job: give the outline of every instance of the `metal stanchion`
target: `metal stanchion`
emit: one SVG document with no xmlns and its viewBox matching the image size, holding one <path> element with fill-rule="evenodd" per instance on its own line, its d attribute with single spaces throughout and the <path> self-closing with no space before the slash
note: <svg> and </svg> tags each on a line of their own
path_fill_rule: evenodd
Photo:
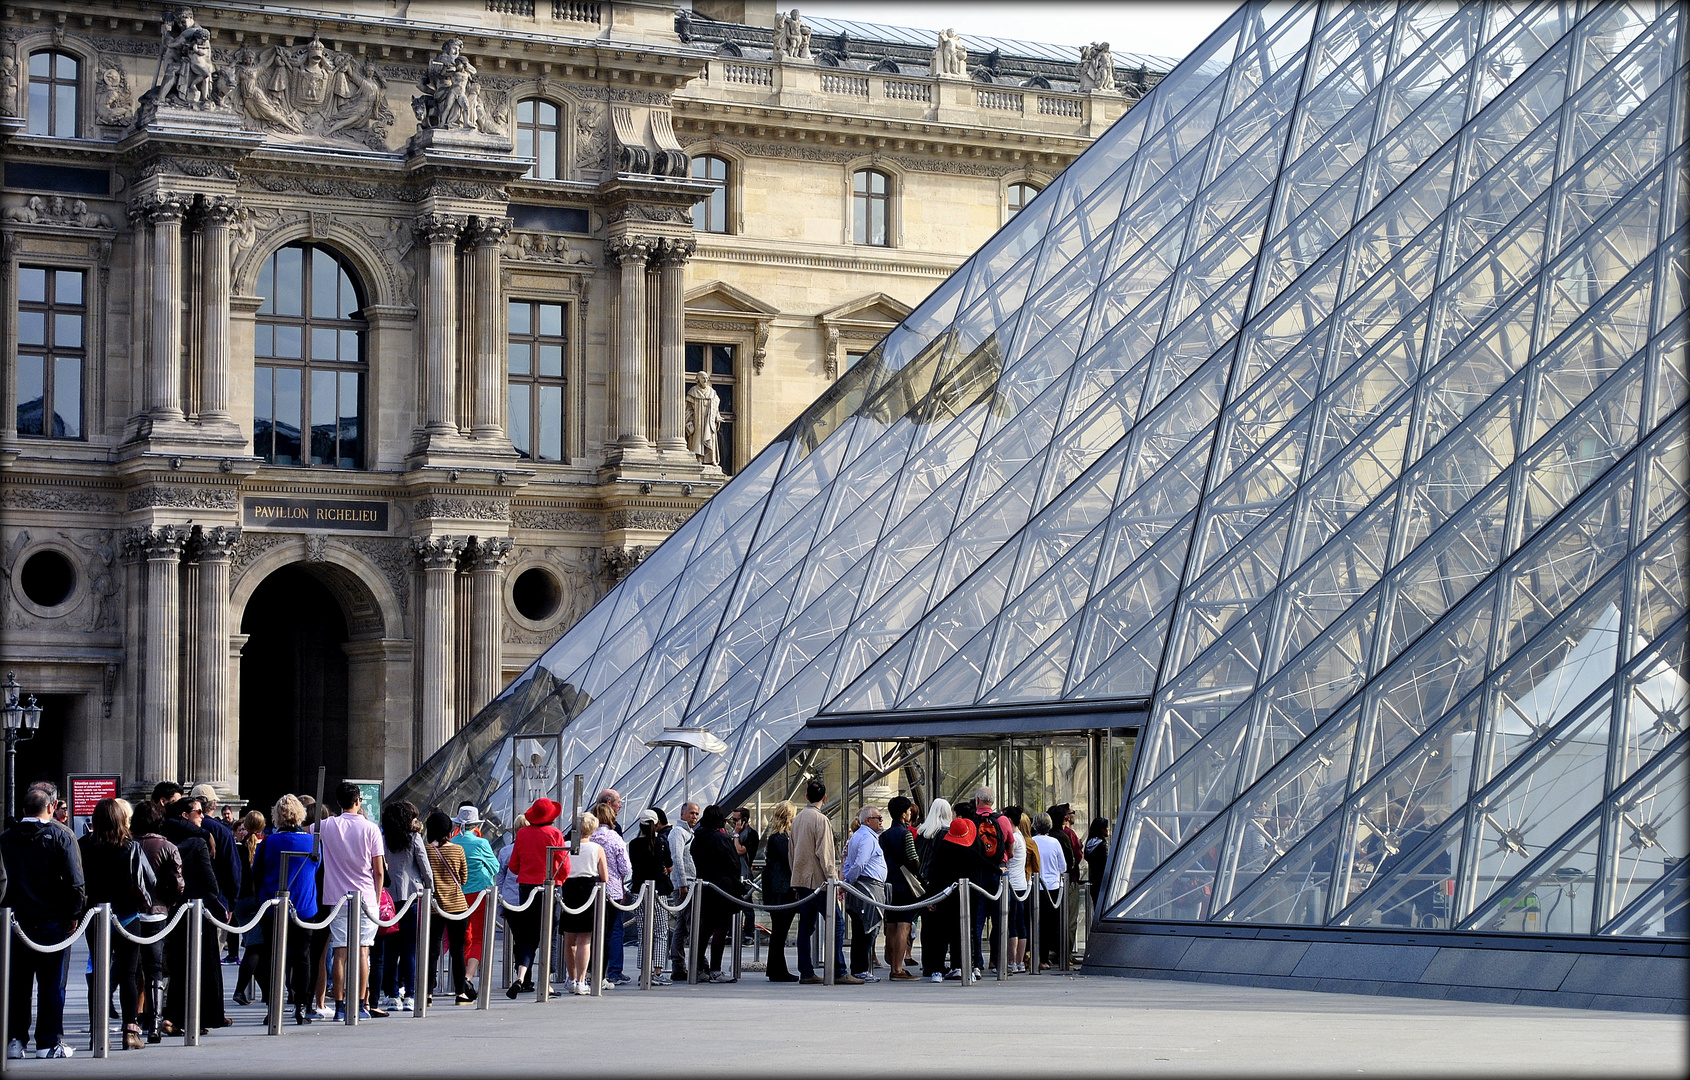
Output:
<svg viewBox="0 0 1690 1080">
<path fill-rule="evenodd" d="M 429 986 L 432 928 L 432 889 L 424 886 L 415 898 L 415 938 L 413 944 L 414 953 L 412 982 L 413 1018 L 425 1018 L 432 1003 Z"/>
<path fill-rule="evenodd" d="M 689 899 L 692 906 L 689 915 L 690 939 L 688 943 L 687 983 L 692 986 L 698 982 L 699 959 L 702 945 L 701 939 L 703 896 L 704 885 L 701 879 L 696 879 L 691 887 Z"/>
<path fill-rule="evenodd" d="M 641 965 L 640 989 L 651 990 L 653 973 L 652 953 L 655 943 L 656 894 L 654 881 L 642 882 L 641 911 L 641 936 L 639 953 Z"/>
<path fill-rule="evenodd" d="M 482 899 L 483 907 L 483 928 L 481 944 L 482 957 L 477 988 L 476 1010 L 485 1011 L 490 1008 L 492 975 L 493 967 L 491 960 L 497 932 L 497 913 L 501 898 L 496 886 L 489 886 Z"/>
<path fill-rule="evenodd" d="M 1069 890 L 1065 882 L 1057 892 L 1056 908 L 1058 916 L 1058 969 L 1064 971 L 1072 971 L 1072 950 L 1070 940 L 1070 926 L 1068 916 L 1068 904 Z"/>
<path fill-rule="evenodd" d="M 959 954 L 961 982 L 964 987 L 973 986 L 971 893 L 970 882 L 964 879 L 958 883 L 959 919 Z"/>
<path fill-rule="evenodd" d="M 608 937 L 606 921 L 608 894 L 606 884 L 601 882 L 595 885 L 591 900 L 593 921 L 592 926 L 590 962 L 588 972 L 590 983 L 590 996 L 602 997 L 605 965 L 604 953 Z"/>
<path fill-rule="evenodd" d="M 1030 912 L 1028 929 L 1029 935 L 1029 974 L 1036 975 L 1040 973 L 1042 961 L 1041 931 L 1043 904 L 1043 883 L 1041 877 L 1034 876 L 1030 884 L 1029 901 Z"/>
<path fill-rule="evenodd" d="M 91 924 L 88 944 L 92 961 L 90 1004 L 90 1052 L 95 1059 L 103 1059 L 109 1056 L 110 1038 L 110 1024 L 109 1015 L 111 988 L 111 905 L 103 904 L 95 908 L 98 913 Z"/>
<path fill-rule="evenodd" d="M 9 1045 L 10 1037 L 7 1029 L 9 1017 L 10 999 L 10 967 L 11 963 L 13 915 L 11 908 L 0 908 L 0 1044 Z M 0 1073 L 6 1070 L 6 1058 L 0 1054 Z"/>
<path fill-rule="evenodd" d="M 829 879 L 824 883 L 822 900 L 824 905 L 822 922 L 823 938 L 818 954 L 822 958 L 823 966 L 822 978 L 825 985 L 835 985 L 835 966 L 841 959 L 833 955 L 838 941 L 837 931 L 838 913 L 836 899 L 839 883 L 833 879 Z"/>
<path fill-rule="evenodd" d="M 346 1026 L 353 1027 L 358 1025 L 362 992 L 361 954 L 362 894 L 354 891 L 347 897 L 347 927 L 343 987 Z"/>
<path fill-rule="evenodd" d="M 280 1036 L 283 1029 L 285 1014 L 285 996 L 289 919 L 291 901 L 289 893 L 284 890 L 277 896 L 277 903 L 272 913 L 272 925 L 269 932 L 267 946 L 269 953 L 268 987 L 269 1005 L 266 1022 L 267 1034 Z"/>
<path fill-rule="evenodd" d="M 736 909 L 732 919 L 731 931 L 732 935 L 732 964 L 731 968 L 733 981 L 737 982 L 741 976 L 742 968 L 742 949 L 741 945 L 744 922 L 743 909 Z"/>
<path fill-rule="evenodd" d="M 537 968 L 539 977 L 535 979 L 536 1002 L 545 1003 L 551 995 L 552 953 L 554 933 L 554 923 L 555 887 L 550 872 L 542 884 L 540 949 L 530 970 L 530 978 L 534 977 Z M 550 868 L 550 853 L 557 848 L 548 848 L 548 871 Z"/>
<path fill-rule="evenodd" d="M 184 986 L 184 1046 L 199 1046 L 200 1042 L 203 951 L 204 903 L 200 898 L 190 901 L 190 910 L 186 923 L 185 959 L 183 976 Z"/>
<path fill-rule="evenodd" d="M 1009 979 L 1010 956 L 1010 923 L 1011 889 L 1007 875 L 1000 878 L 997 914 L 997 937 L 1000 943 L 997 964 L 997 977 L 999 982 L 1005 982 Z"/>
</svg>

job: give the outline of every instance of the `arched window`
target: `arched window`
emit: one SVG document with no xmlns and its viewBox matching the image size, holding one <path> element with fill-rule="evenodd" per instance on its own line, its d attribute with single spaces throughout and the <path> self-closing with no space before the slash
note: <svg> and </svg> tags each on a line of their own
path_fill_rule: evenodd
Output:
<svg viewBox="0 0 1690 1080">
<path fill-rule="evenodd" d="M 264 299 L 258 310 L 255 329 L 254 446 L 255 454 L 271 464 L 356 468 L 362 467 L 363 393 L 367 370 L 362 290 L 350 268 L 331 249 L 308 243 L 296 243 L 277 250 L 261 267 L 257 290 Z M 302 445 L 302 433 L 309 430 L 308 445 Z"/>
<path fill-rule="evenodd" d="M 78 94 L 80 65 L 77 57 L 64 53 L 50 50 L 30 54 L 29 73 L 28 133 L 61 137 L 78 137 Z"/>
<path fill-rule="evenodd" d="M 853 238 L 855 243 L 876 246 L 890 246 L 890 177 L 877 170 L 865 169 L 856 171 L 853 176 Z"/>
<path fill-rule="evenodd" d="M 693 157 L 691 165 L 691 178 L 711 182 L 714 186 L 713 192 L 693 209 L 694 230 L 715 233 L 728 233 L 727 190 L 730 174 L 730 163 L 724 158 L 713 155 L 704 154 Z"/>
<path fill-rule="evenodd" d="M 1043 189 L 1038 186 L 1024 181 L 1010 184 L 1007 191 L 1006 220 L 1015 216 Z"/>
<path fill-rule="evenodd" d="M 560 107 L 543 99 L 524 99 L 517 104 L 516 148 L 518 156 L 535 158 L 535 164 L 524 176 L 531 179 L 555 180 L 560 177 L 562 166 L 561 155 L 563 146 Z"/>
</svg>

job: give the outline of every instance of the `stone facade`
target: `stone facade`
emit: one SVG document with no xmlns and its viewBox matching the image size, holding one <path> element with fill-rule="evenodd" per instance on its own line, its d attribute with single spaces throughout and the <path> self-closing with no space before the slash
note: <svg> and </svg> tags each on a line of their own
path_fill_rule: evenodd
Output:
<svg viewBox="0 0 1690 1080">
<path fill-rule="evenodd" d="M 875 54 L 875 44 L 807 37 L 812 55 L 773 54 L 774 5 L 717 5 L 717 21 L 651 3 L 410 2 L 402 20 L 330 3 L 273 9 L 233 2 L 190 16 L 69 0 L 49 8 L 14 7 L 3 33 L 4 234 L 0 259 L 7 324 L 0 389 L 0 614 L 7 664 L 32 693 L 62 696 L 63 771 L 118 771 L 132 788 L 172 775 L 246 796 L 241 784 L 241 679 L 259 585 L 284 567 L 302 567 L 334 597 L 345 629 L 346 773 L 396 782 L 415 768 L 723 483 L 724 473 L 689 450 L 687 345 L 730 346 L 732 368 L 715 379 L 734 418 L 723 463 L 743 463 L 1006 220 L 1012 184 L 1042 187 L 1143 92 L 1146 73 L 1117 72 L 1120 89 L 947 75 Z M 302 412 L 294 438 L 357 440 L 317 465 L 280 461 L 254 434 L 281 430 L 269 380 L 279 310 L 267 275 L 280 249 L 331 253 L 358 295 L 339 331 L 357 335 L 356 387 L 327 424 Z M 552 385 L 562 386 L 556 461 L 518 453 L 542 437 L 511 410 L 511 301 L 562 309 L 562 365 Z M 889 178 L 887 244 L 853 242 L 852 175 L 865 167 Z M 701 154 L 728 162 L 722 232 L 695 230 L 691 208 L 713 190 L 689 165 Z M 69 566 L 66 595 L 43 604 L 36 569 Z M 312 359 L 292 366 L 318 395 L 336 370 Z M 36 298 L 34 283 L 65 270 L 81 291 Z M 53 111 L 30 116 L 31 86 L 55 92 Z M 555 110 L 551 123 L 527 121 L 536 100 Z M 59 328 L 37 343 L 34 319 Z"/>
</svg>

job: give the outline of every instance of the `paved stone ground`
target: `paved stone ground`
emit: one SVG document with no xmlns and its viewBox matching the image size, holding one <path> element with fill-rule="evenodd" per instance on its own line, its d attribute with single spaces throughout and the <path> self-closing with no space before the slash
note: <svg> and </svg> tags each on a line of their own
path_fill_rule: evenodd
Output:
<svg viewBox="0 0 1690 1080">
<path fill-rule="evenodd" d="M 883 982 L 855 988 L 775 985 L 753 972 L 737 984 L 618 989 L 601 999 L 568 996 L 541 1006 L 529 998 L 513 1002 L 496 993 L 489 1013 L 443 1004 L 422 1020 L 403 1014 L 353 1027 L 322 1022 L 264 1037 L 261 1008 L 230 1008 L 237 1024 L 211 1033 L 197 1050 L 176 1039 L 95 1062 L 87 1053 L 86 996 L 76 962 L 66 1023 L 78 1052 L 71 1061 L 7 1061 L 18 1075 L 314 1077 L 547 1076 L 563 1073 L 604 1075 L 836 1075 L 864 1069 L 896 1075 L 1205 1074 L 1309 1076 L 1343 1074 L 1438 1076 L 1683 1075 L 1690 1071 L 1686 1018 L 1231 987 L 1203 984 L 1046 974 L 976 985 Z"/>
</svg>

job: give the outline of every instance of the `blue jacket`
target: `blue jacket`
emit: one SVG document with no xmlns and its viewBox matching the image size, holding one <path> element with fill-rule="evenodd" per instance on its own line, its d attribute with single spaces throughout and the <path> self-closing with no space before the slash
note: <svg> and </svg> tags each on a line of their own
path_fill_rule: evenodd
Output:
<svg viewBox="0 0 1690 1080">
<path fill-rule="evenodd" d="M 318 900 L 316 867 L 319 860 L 311 856 L 313 845 L 313 835 L 302 830 L 282 829 L 268 833 L 260 843 L 255 855 L 253 872 L 260 877 L 261 886 L 258 898 L 262 901 L 278 895 L 281 890 L 280 879 L 282 854 L 292 852 L 301 855 L 290 860 L 287 888 L 295 911 L 304 919 L 314 919 L 318 913 Z"/>
</svg>

